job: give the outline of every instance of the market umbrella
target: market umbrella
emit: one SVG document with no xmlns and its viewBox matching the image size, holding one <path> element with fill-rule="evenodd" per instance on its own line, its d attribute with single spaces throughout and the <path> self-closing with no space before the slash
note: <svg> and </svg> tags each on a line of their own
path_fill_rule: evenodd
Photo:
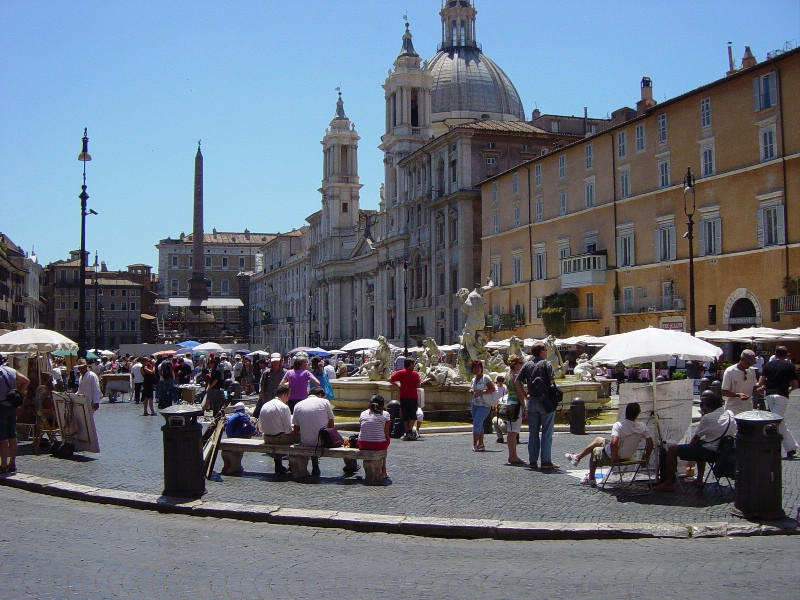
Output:
<svg viewBox="0 0 800 600">
<path fill-rule="evenodd" d="M 715 360 L 722 354 L 722 349 L 684 332 L 650 327 L 617 335 L 591 358 L 595 364 L 615 365 L 620 362 L 626 365 L 667 361 L 673 357 L 684 360 L 696 360 L 700 361 Z"/>
<path fill-rule="evenodd" d="M 55 350 L 77 350 L 78 346 L 74 341 L 55 331 L 44 329 L 20 329 L 0 336 L 0 352 L 51 352 Z"/>
<path fill-rule="evenodd" d="M 256 359 L 263 358 L 268 358 L 270 357 L 270 353 L 265 351 L 259 350 L 248 353 L 246 356 L 251 359 L 256 358 Z"/>
<path fill-rule="evenodd" d="M 193 352 L 213 352 L 217 353 L 225 351 L 219 344 L 212 342 L 205 342 L 207 343 L 200 344 L 192 348 Z"/>
<path fill-rule="evenodd" d="M 296 354 L 300 352 L 305 352 L 307 353 L 311 348 L 309 347 L 302 346 L 291 349 L 288 353 L 288 354 L 292 355 Z"/>
<path fill-rule="evenodd" d="M 54 355 L 62 358 L 68 356 L 77 356 L 77 350 L 56 350 L 50 353 Z M 96 360 L 100 357 L 92 351 L 87 351 L 87 356 L 85 357 L 89 360 Z"/>
<path fill-rule="evenodd" d="M 176 344 L 179 348 L 190 349 L 200 345 L 200 342 L 192 340 L 188 340 L 186 341 L 180 342 Z"/>
<path fill-rule="evenodd" d="M 315 356 L 323 358 L 329 358 L 333 354 L 319 347 L 309 348 L 306 352 L 311 356 Z"/>
<path fill-rule="evenodd" d="M 341 347 L 341 351 L 350 352 L 360 350 L 369 349 L 369 350 L 377 348 L 379 344 L 378 340 L 370 339 L 365 339 L 363 338 L 352 341 L 345 345 Z"/>
</svg>

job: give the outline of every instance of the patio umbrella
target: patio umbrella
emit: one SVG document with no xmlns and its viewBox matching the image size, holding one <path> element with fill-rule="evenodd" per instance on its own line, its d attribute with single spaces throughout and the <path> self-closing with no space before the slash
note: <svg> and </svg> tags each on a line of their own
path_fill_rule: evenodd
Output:
<svg viewBox="0 0 800 600">
<path fill-rule="evenodd" d="M 259 350 L 248 353 L 246 356 L 251 359 L 255 358 L 257 360 L 260 358 L 268 358 L 270 357 L 270 353 L 265 351 Z"/>
<path fill-rule="evenodd" d="M 721 348 L 699 339 L 687 333 L 651 327 L 617 335 L 592 357 L 592 362 L 598 364 L 615 365 L 620 362 L 626 365 L 667 361 L 673 357 L 684 360 L 693 360 L 704 361 L 717 359 L 722 353 Z"/>
<path fill-rule="evenodd" d="M 205 342 L 207 343 L 200 344 L 192 348 L 193 352 L 212 352 L 219 353 L 225 351 L 219 344 L 212 342 Z"/>
<path fill-rule="evenodd" d="M 311 356 L 315 356 L 323 358 L 329 358 L 333 354 L 319 347 L 309 348 L 306 352 Z"/>
<path fill-rule="evenodd" d="M 55 356 L 62 358 L 68 356 L 77 356 L 77 350 L 57 350 L 50 352 Z M 99 358 L 98 355 L 91 351 L 87 351 L 87 355 L 86 358 L 90 360 L 96 360 Z"/>
<path fill-rule="evenodd" d="M 55 350 L 77 350 L 78 346 L 75 342 L 59 333 L 48 329 L 20 329 L 0 336 L 0 352 L 51 352 Z"/>
<path fill-rule="evenodd" d="M 302 346 L 291 349 L 288 353 L 288 354 L 293 355 L 300 352 L 308 352 L 311 348 L 309 347 Z"/>
<path fill-rule="evenodd" d="M 179 348 L 190 349 L 200 345 L 200 342 L 192 340 L 188 340 L 186 341 L 180 342 L 175 345 L 179 347 Z"/>
<path fill-rule="evenodd" d="M 359 350 L 364 350 L 366 349 L 371 350 L 377 348 L 379 344 L 378 340 L 362 338 L 350 342 L 342 347 L 341 350 L 347 352 L 351 352 Z"/>
</svg>

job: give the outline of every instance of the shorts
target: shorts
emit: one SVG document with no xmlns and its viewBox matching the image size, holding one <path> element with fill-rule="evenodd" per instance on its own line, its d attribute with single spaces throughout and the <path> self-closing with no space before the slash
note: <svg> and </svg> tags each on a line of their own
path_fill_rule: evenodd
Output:
<svg viewBox="0 0 800 600">
<path fill-rule="evenodd" d="M 418 405 L 418 401 L 417 398 L 410 399 L 400 398 L 401 412 L 401 418 L 403 422 L 410 421 L 416 421 L 416 413 Z"/>
<path fill-rule="evenodd" d="M 382 442 L 372 442 L 368 441 L 358 440 L 358 448 L 364 450 L 387 450 L 391 440 L 387 439 Z"/>
<path fill-rule="evenodd" d="M 16 407 L 0 405 L 0 441 L 3 441 L 11 439 L 16 439 L 16 415 L 17 409 Z"/>
<path fill-rule="evenodd" d="M 702 444 L 699 443 L 695 444 L 681 444 L 677 446 L 677 454 L 680 459 L 689 461 L 702 462 L 716 461 L 718 457 L 718 453 L 707 448 Z"/>
<path fill-rule="evenodd" d="M 513 421 L 505 421 L 506 425 L 507 433 L 520 433 L 523 419 L 522 418 L 522 413 L 520 410 L 517 420 Z"/>
<path fill-rule="evenodd" d="M 592 450 L 593 457 L 593 461 L 596 466 L 602 467 L 611 466 L 612 462 L 611 457 L 607 454 L 605 450 L 605 446 L 600 446 L 602 447 L 597 447 Z"/>
</svg>

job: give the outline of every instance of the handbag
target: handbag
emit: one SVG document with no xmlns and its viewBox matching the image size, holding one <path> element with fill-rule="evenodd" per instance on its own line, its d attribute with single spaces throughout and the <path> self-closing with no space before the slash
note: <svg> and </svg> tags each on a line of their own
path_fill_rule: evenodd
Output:
<svg viewBox="0 0 800 600">
<path fill-rule="evenodd" d="M 341 447 L 343 444 L 343 438 L 336 428 L 332 427 L 330 428 L 324 427 L 319 429 L 318 440 L 318 445 L 324 448 L 332 448 Z"/>
<path fill-rule="evenodd" d="M 2 403 L 10 407 L 17 408 L 23 404 L 24 399 L 20 391 L 16 389 L 12 389 L 6 396 Z"/>
<path fill-rule="evenodd" d="M 547 395 L 543 396 L 542 401 L 545 409 L 548 413 L 553 412 L 556 410 L 563 399 L 563 392 L 553 383 L 551 383 L 547 390 Z"/>
</svg>

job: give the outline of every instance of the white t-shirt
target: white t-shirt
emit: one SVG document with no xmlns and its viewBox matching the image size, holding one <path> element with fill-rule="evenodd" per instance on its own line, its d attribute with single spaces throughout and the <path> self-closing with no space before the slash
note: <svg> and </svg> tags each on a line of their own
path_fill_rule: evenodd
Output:
<svg viewBox="0 0 800 600">
<path fill-rule="evenodd" d="M 737 425 L 732 412 L 721 407 L 702 416 L 694 434 L 703 441 L 705 448 L 716 452 L 721 437 L 728 435 L 735 436 L 737 431 Z"/>
<path fill-rule="evenodd" d="M 133 378 L 133 383 L 143 383 L 144 379 L 142 373 L 142 364 L 136 361 L 130 368 L 130 372 Z"/>
<path fill-rule="evenodd" d="M 646 425 L 642 422 L 624 419 L 613 424 L 611 435 L 619 437 L 618 459 L 623 460 L 628 460 L 632 458 L 639 446 L 642 437 L 652 440 L 652 436 L 647 429 Z M 611 455 L 610 443 L 605 446 L 605 453 L 610 457 Z"/>
<path fill-rule="evenodd" d="M 724 373 L 721 389 L 729 392 L 746 394 L 749 398 L 743 399 L 736 397 L 725 397 L 725 410 L 729 410 L 735 414 L 753 409 L 751 397 L 756 380 L 755 371 L 752 367 L 748 367 L 745 371 L 739 370 L 737 362 L 727 368 Z"/>
<path fill-rule="evenodd" d="M 329 381 L 335 379 L 336 379 L 336 371 L 333 366 L 329 365 L 325 365 L 323 370 L 326 376 L 328 377 Z"/>
<path fill-rule="evenodd" d="M 277 435 L 281 433 L 292 433 L 292 416 L 289 406 L 276 397 L 264 404 L 261 409 L 259 415 L 259 430 L 266 435 Z"/>
<path fill-rule="evenodd" d="M 310 396 L 295 405 L 293 416 L 293 425 L 299 428 L 301 445 L 310 446 L 314 446 L 318 445 L 318 437 L 320 428 L 327 427 L 329 420 L 334 418 L 333 410 L 329 401 L 324 398 L 320 398 L 316 396 Z"/>
</svg>

